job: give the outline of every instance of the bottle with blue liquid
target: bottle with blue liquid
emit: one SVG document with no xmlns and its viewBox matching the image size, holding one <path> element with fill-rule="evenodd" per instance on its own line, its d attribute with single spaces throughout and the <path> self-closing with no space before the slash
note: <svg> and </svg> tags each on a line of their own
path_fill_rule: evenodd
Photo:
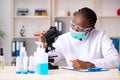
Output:
<svg viewBox="0 0 120 80">
<path fill-rule="evenodd" d="M 36 68 L 36 72 L 40 75 L 48 75 L 48 54 L 46 53 L 44 48 L 39 48 L 37 51 L 36 59 L 37 57 L 36 62 L 37 60 Z"/>
</svg>

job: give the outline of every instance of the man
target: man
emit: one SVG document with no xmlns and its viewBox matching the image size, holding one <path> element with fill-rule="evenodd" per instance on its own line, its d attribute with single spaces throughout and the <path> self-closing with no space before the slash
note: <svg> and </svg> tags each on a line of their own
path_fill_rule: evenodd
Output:
<svg viewBox="0 0 120 80">
<path fill-rule="evenodd" d="M 62 35 L 58 37 L 58 38 L 54 44 L 55 49 L 56 47 L 55 54 L 59 55 L 58 56 L 55 60 L 57 63 L 60 59 L 65 58 L 67 62 L 67 63 L 69 66 L 73 66 L 74 69 L 84 69 L 97 67 L 104 68 L 112 68 L 117 67 L 120 63 L 120 56 L 117 52 L 117 51 L 114 46 L 111 40 L 105 33 L 103 30 L 97 30 L 95 29 L 95 25 L 97 18 L 97 17 L 94 11 L 89 8 L 85 7 L 85 8 L 80 9 L 74 14 L 74 18 L 73 19 L 70 27 L 70 31 L 69 32 Z"/>
</svg>

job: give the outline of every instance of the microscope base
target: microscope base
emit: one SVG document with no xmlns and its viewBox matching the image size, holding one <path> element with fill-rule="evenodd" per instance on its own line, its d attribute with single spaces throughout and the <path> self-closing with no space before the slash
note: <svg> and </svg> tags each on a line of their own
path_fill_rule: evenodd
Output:
<svg viewBox="0 0 120 80">
<path fill-rule="evenodd" d="M 55 66 L 49 63 L 49 70 L 55 69 L 59 69 L 59 67 L 57 66 Z"/>
</svg>

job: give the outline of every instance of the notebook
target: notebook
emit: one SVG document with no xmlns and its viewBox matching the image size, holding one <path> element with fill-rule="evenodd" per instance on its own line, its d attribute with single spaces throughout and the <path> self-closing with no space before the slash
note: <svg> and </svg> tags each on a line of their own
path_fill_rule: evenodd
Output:
<svg viewBox="0 0 120 80">
<path fill-rule="evenodd" d="M 85 69 L 81 69 L 77 70 L 72 68 L 74 67 L 67 66 L 66 67 L 62 67 L 62 69 L 75 71 L 82 72 L 98 72 L 105 71 L 109 71 L 109 69 L 97 68 L 91 68 Z"/>
</svg>

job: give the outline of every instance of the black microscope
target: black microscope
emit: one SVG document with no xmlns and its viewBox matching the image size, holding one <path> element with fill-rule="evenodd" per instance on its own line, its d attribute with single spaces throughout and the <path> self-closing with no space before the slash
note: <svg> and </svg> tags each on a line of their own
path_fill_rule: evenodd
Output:
<svg viewBox="0 0 120 80">
<path fill-rule="evenodd" d="M 58 32 L 56 28 L 56 27 L 51 26 L 47 33 L 44 34 L 41 38 L 42 38 L 42 42 L 47 43 L 46 49 L 45 52 L 48 53 L 51 51 L 54 51 L 55 49 L 52 44 L 56 41 L 55 40 L 58 36 Z M 57 55 L 55 56 L 49 56 L 48 59 L 49 65 L 49 69 L 59 69 L 59 67 L 51 64 L 54 63 L 54 57 L 57 57 Z"/>
</svg>

